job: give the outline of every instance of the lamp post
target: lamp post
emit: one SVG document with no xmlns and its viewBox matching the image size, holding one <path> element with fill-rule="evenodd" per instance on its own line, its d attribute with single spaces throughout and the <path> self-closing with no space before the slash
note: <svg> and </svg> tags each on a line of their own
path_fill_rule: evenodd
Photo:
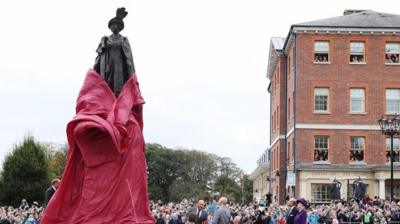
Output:
<svg viewBox="0 0 400 224">
<path fill-rule="evenodd" d="M 390 137 L 390 158 L 391 174 L 391 178 L 390 199 L 392 202 L 394 197 L 393 190 L 394 186 L 393 177 L 393 162 L 394 158 L 393 153 L 393 137 L 400 134 L 400 117 L 398 116 L 382 116 L 378 121 L 382 131 L 382 133 L 389 137 Z"/>
</svg>

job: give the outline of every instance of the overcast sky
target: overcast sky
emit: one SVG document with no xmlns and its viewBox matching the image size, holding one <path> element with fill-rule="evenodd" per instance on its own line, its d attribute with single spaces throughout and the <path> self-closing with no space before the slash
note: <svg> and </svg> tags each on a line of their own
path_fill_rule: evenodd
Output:
<svg viewBox="0 0 400 224">
<path fill-rule="evenodd" d="M 286 37 L 291 24 L 343 15 L 344 9 L 363 9 L 400 14 L 400 4 L 396 1 L 374 0 L 300 1 L 242 0 L 137 0 L 125 1 L 119 0 L 63 1 L 48 0 L 22 1 L 15 0 L 0 2 L 0 75 L 0 164 L 16 142 L 20 141 L 28 131 L 41 141 L 60 143 L 66 142 L 65 125 L 73 118 L 76 98 L 87 70 L 92 67 L 96 56 L 95 51 L 102 36 L 111 34 L 106 25 L 110 18 L 114 17 L 116 8 L 123 6 L 127 8 L 128 13 L 122 35 L 129 37 L 132 48 L 135 66 L 145 101 L 145 138 L 147 142 L 158 143 L 172 148 L 179 147 L 202 150 L 231 158 L 243 169 L 249 173 L 256 168 L 256 161 L 269 144 L 269 97 L 267 91 L 268 82 L 266 74 L 270 38 L 274 36 Z"/>
</svg>

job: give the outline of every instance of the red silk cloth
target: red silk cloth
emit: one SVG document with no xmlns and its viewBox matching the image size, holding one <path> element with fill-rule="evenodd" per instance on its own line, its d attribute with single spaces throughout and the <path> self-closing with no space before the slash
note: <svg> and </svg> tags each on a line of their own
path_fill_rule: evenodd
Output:
<svg viewBox="0 0 400 224">
<path fill-rule="evenodd" d="M 143 129 L 142 108 L 144 101 L 141 95 L 135 73 L 124 86 L 120 94 L 117 98 L 105 81 L 93 70 L 89 70 L 77 100 L 76 115 L 67 127 L 67 134 L 69 147 L 68 154 L 68 161 L 59 187 L 46 208 L 41 223 L 46 224 L 62 224 L 83 223 L 87 224 L 118 223 L 153 224 L 155 221 L 149 209 L 147 190 L 147 178 L 146 161 L 144 152 L 145 146 L 142 130 Z"/>
</svg>

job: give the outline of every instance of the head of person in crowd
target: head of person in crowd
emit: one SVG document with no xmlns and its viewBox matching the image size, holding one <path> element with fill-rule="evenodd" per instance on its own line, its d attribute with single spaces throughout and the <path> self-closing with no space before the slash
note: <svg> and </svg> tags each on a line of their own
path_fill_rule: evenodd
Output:
<svg viewBox="0 0 400 224">
<path fill-rule="evenodd" d="M 233 224 L 240 224 L 241 222 L 241 217 L 239 216 L 235 216 L 233 220 Z"/>
<path fill-rule="evenodd" d="M 294 198 L 289 198 L 291 199 L 287 200 L 287 206 L 290 207 L 297 205 L 296 204 L 296 199 Z"/>
<path fill-rule="evenodd" d="M 228 202 L 227 198 L 225 197 L 221 197 L 218 202 L 218 205 L 223 206 L 221 205 L 226 205 Z"/>
<path fill-rule="evenodd" d="M 203 200 L 199 200 L 197 204 L 197 208 L 200 209 L 204 209 L 206 204 L 205 205 L 205 201 Z"/>
<path fill-rule="evenodd" d="M 55 188 L 57 189 L 60 183 L 60 179 L 54 179 L 51 181 L 51 185 Z"/>
<path fill-rule="evenodd" d="M 297 201 L 297 208 L 300 210 L 298 211 L 306 210 L 309 206 L 309 202 L 304 198 L 298 198 Z"/>
</svg>

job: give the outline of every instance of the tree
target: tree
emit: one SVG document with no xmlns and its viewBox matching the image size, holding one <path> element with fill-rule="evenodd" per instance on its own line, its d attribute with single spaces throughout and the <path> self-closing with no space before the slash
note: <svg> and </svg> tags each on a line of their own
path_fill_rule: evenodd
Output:
<svg viewBox="0 0 400 224">
<path fill-rule="evenodd" d="M 155 200 L 161 200 L 164 202 L 178 202 L 185 198 L 194 200 L 210 198 L 213 195 L 223 195 L 236 202 L 240 202 L 242 194 L 240 182 L 244 172 L 229 158 L 225 157 L 220 157 L 216 155 L 196 150 L 190 150 L 182 148 L 173 150 L 157 144 L 146 144 L 146 154 L 148 169 L 149 189 L 150 199 Z"/>
<path fill-rule="evenodd" d="M 61 145 L 55 150 L 50 154 L 48 154 L 50 175 L 51 179 L 57 178 L 61 179 L 62 176 L 66 165 L 67 163 L 67 154 L 68 144 L 63 144 L 65 145 Z"/>
<path fill-rule="evenodd" d="M 243 197 L 243 202 L 246 204 L 253 201 L 253 184 L 252 180 L 249 179 L 249 175 L 243 175 L 243 176 L 241 180 L 242 193 L 241 197 Z"/>
<path fill-rule="evenodd" d="M 49 184 L 49 163 L 44 151 L 44 147 L 40 143 L 36 142 L 32 136 L 28 135 L 23 140 L 21 143 L 15 145 L 11 153 L 7 155 L 3 164 L 3 168 L 0 183 L 0 201 L 9 205 L 18 206 L 22 199 L 25 198 L 29 201 L 37 201 L 42 202 L 44 199 L 44 193 Z"/>
</svg>

